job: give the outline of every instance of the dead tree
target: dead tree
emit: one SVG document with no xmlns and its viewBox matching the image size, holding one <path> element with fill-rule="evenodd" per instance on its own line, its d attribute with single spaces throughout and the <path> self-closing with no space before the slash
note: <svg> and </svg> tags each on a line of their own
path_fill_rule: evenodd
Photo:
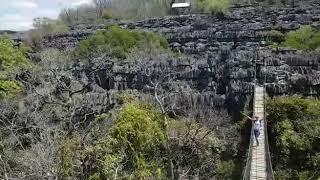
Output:
<svg viewBox="0 0 320 180">
<path fill-rule="evenodd" d="M 109 0 L 93 0 L 93 2 L 96 8 L 97 16 L 97 17 L 101 17 L 103 13 L 103 10 L 108 7 L 108 6 L 110 2 Z"/>
</svg>

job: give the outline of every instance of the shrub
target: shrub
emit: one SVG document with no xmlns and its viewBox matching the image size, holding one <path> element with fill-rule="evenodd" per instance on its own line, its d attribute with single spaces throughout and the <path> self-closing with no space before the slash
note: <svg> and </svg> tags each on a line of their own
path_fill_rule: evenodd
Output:
<svg viewBox="0 0 320 180">
<path fill-rule="evenodd" d="M 112 179 L 117 171 L 119 166 L 123 166 L 123 169 L 118 173 L 119 177 L 124 176 L 131 177 L 128 179 L 148 179 L 154 177 L 157 179 L 163 179 L 164 171 L 159 149 L 166 140 L 166 135 L 161 124 L 162 119 L 160 113 L 158 113 L 148 106 L 140 103 L 132 102 L 133 103 L 126 104 L 119 113 L 115 123 L 112 128 L 107 144 L 104 139 L 95 146 L 96 153 L 101 160 L 99 172 L 93 175 L 90 179 L 97 179 L 101 178 Z"/>
<path fill-rule="evenodd" d="M 111 19 L 113 17 L 111 12 L 110 11 L 104 10 L 102 13 L 102 18 L 105 19 Z"/>
<path fill-rule="evenodd" d="M 10 40 L 7 38 L 0 37 L 0 98 L 8 97 L 12 97 L 18 93 L 21 89 L 21 84 L 15 80 L 15 76 L 21 68 L 23 68 L 27 67 L 28 63 L 27 54 L 27 49 L 22 46 L 20 47 L 22 48 L 15 48 Z"/>
<path fill-rule="evenodd" d="M 80 166 L 75 165 L 77 164 L 76 162 L 78 158 L 80 149 L 80 143 L 79 138 L 69 138 L 71 139 L 66 139 L 60 144 L 58 152 L 58 160 L 59 158 L 58 165 L 58 174 L 63 178 L 71 177 L 75 177 L 78 170 L 76 169 Z"/>
<path fill-rule="evenodd" d="M 151 148 L 161 145 L 165 140 L 165 134 L 161 126 L 161 115 L 154 112 L 148 106 L 141 104 L 133 103 L 126 105 L 123 109 L 119 114 L 117 121 L 113 130 L 112 136 L 117 140 L 116 146 L 120 146 L 125 145 L 125 147 L 130 147 L 130 149 L 139 152 L 147 151 Z"/>
<path fill-rule="evenodd" d="M 282 45 L 286 47 L 294 48 L 302 50 L 310 51 L 317 50 L 320 46 L 320 31 L 314 29 L 310 26 L 303 26 L 298 29 L 299 30 L 293 31 L 288 33 L 285 40 Z"/>
<path fill-rule="evenodd" d="M 154 33 L 141 31 L 130 31 L 113 25 L 106 28 L 106 30 L 98 32 L 87 39 L 88 40 L 81 41 L 75 53 L 82 57 L 87 57 L 95 53 L 109 53 L 113 56 L 120 58 L 126 58 L 127 54 L 135 47 L 140 47 L 144 44 L 147 44 L 156 48 L 168 48 L 168 44 L 166 39 Z"/>
<path fill-rule="evenodd" d="M 282 42 L 285 38 L 285 34 L 284 34 L 281 32 L 276 30 L 273 30 L 269 31 L 263 31 L 258 33 L 259 37 L 260 36 L 270 43 L 274 42 L 278 43 Z"/>
<path fill-rule="evenodd" d="M 232 174 L 235 169 L 235 163 L 233 161 L 229 160 L 230 161 L 223 161 L 219 164 L 218 169 L 218 173 L 221 177 L 221 179 L 228 179 L 233 176 L 232 175 Z"/>
<path fill-rule="evenodd" d="M 230 5 L 230 1 L 228 0 L 197 0 L 197 5 L 198 9 L 199 9 L 204 12 L 209 13 L 215 14 L 224 13 L 227 11 Z"/>
</svg>

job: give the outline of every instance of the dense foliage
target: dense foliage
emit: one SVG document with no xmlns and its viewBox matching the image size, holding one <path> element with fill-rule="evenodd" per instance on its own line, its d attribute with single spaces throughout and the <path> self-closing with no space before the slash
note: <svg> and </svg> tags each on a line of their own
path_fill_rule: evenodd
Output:
<svg viewBox="0 0 320 180">
<path fill-rule="evenodd" d="M 27 66 L 28 62 L 27 55 L 27 51 L 28 49 L 22 45 L 21 48 L 15 47 L 14 46 L 12 42 L 8 38 L 0 37 L 0 98 L 9 97 L 11 97 L 17 94 L 21 89 L 21 84 L 17 81 L 15 79 L 16 74 L 18 71 L 20 69 Z"/>
<path fill-rule="evenodd" d="M 96 167 L 89 172 L 91 180 L 110 179 L 171 179 L 169 171 L 172 167 L 176 179 L 184 177 L 193 177 L 197 175 L 203 178 L 211 178 L 215 177 L 226 178 L 230 178 L 234 169 L 234 165 L 232 161 L 222 161 L 222 153 L 225 148 L 219 139 L 215 136 L 213 131 L 198 123 L 182 120 L 170 120 L 169 127 L 167 133 L 163 125 L 164 116 L 152 108 L 148 105 L 136 102 L 132 102 L 123 106 L 110 130 L 105 133 L 93 132 L 104 128 L 100 125 L 109 118 L 98 116 L 96 119 L 97 123 L 90 135 L 99 134 L 97 139 L 85 146 L 81 146 L 77 138 L 68 139 L 60 145 L 59 152 L 59 166 L 61 177 L 77 177 L 77 172 L 82 171 L 74 166 L 80 161 L 88 161 L 91 167 Z M 170 158 L 175 166 L 169 166 Z M 169 145 L 169 150 L 165 145 Z"/>
<path fill-rule="evenodd" d="M 118 26 L 108 26 L 105 31 L 101 31 L 93 35 L 86 40 L 82 41 L 79 45 L 76 51 L 77 54 L 82 57 L 86 57 L 93 54 L 101 53 L 101 52 L 105 53 L 109 53 L 113 56 L 120 58 L 125 58 L 130 51 L 134 48 L 140 48 L 144 44 L 150 44 L 150 48 L 168 48 L 168 43 L 165 38 L 157 34 L 151 32 L 137 31 L 130 31 L 126 29 L 123 29 Z"/>
<path fill-rule="evenodd" d="M 310 26 L 303 26 L 298 29 L 299 30 L 289 32 L 286 36 L 285 40 L 282 45 L 288 47 L 309 51 L 318 50 L 320 46 L 320 31 L 315 29 Z"/>
<path fill-rule="evenodd" d="M 320 118 L 320 101 L 316 99 L 306 99 L 299 97 L 278 97 L 280 98 L 273 99 L 268 102 L 267 110 L 268 114 L 267 118 L 270 132 L 269 137 L 273 159 L 273 164 L 276 176 L 276 179 L 295 179 L 299 180 L 310 179 L 316 179 L 320 178 L 319 170 L 320 164 Z"/>
<path fill-rule="evenodd" d="M 164 130 L 161 124 L 162 119 L 160 114 L 153 110 L 149 106 L 139 103 L 132 103 L 124 106 L 123 108 L 119 113 L 115 123 L 111 129 L 109 136 L 109 142 L 105 142 L 105 138 L 101 139 L 94 147 L 99 155 L 98 158 L 101 158 L 98 171 L 92 177 L 99 177 L 99 179 L 111 179 L 116 177 L 130 179 L 150 179 L 148 178 L 164 179 L 165 175 L 164 162 L 165 158 L 161 157 L 161 153 L 163 153 L 163 148 L 161 148 L 166 140 Z"/>
</svg>

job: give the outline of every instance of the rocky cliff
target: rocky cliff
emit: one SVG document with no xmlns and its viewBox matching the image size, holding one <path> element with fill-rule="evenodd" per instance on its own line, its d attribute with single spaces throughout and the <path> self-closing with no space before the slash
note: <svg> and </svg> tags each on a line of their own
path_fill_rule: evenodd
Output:
<svg viewBox="0 0 320 180">
<path fill-rule="evenodd" d="M 280 42 L 282 37 L 277 32 L 285 33 L 297 29 L 302 25 L 311 25 L 315 27 L 320 27 L 320 9 L 316 7 L 289 9 L 265 9 L 257 7 L 248 7 L 246 8 L 233 8 L 229 14 L 224 16 L 198 15 L 186 15 L 126 23 L 119 23 L 121 27 L 132 29 L 140 29 L 162 33 L 166 36 L 172 48 L 176 51 L 185 53 L 189 56 L 188 61 L 165 63 L 171 67 L 179 68 L 179 81 L 184 81 L 195 91 L 192 95 L 200 104 L 204 103 L 216 107 L 227 107 L 231 113 L 242 109 L 252 93 L 255 75 L 260 83 L 267 82 L 267 89 L 270 95 L 300 93 L 306 95 L 320 95 L 320 71 L 319 67 L 320 57 L 318 53 L 308 53 L 290 49 L 279 48 L 273 49 L 269 46 L 270 41 Z M 98 63 L 105 62 L 102 66 L 94 64 L 79 71 L 94 72 L 95 75 L 88 77 L 105 90 L 144 89 L 144 78 L 141 72 L 134 70 L 126 63 L 111 63 L 103 57 L 94 61 Z M 97 30 L 102 29 L 106 25 L 100 25 L 81 30 L 75 30 L 69 33 L 44 38 L 42 46 L 47 48 L 52 47 L 60 49 L 67 49 L 75 47 L 79 41 L 85 39 Z M 161 66 L 155 62 L 154 66 Z"/>
</svg>

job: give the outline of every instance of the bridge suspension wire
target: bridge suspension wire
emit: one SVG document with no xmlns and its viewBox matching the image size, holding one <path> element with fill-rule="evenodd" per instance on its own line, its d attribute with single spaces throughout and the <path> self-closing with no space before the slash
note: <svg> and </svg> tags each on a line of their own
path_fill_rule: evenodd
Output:
<svg viewBox="0 0 320 180">
<path fill-rule="evenodd" d="M 259 119 L 262 119 L 261 124 L 262 126 L 259 138 L 260 145 L 258 147 L 254 140 L 254 131 L 252 126 L 251 130 L 249 147 L 247 153 L 246 162 L 242 177 L 243 180 L 274 180 L 274 176 L 272 167 L 270 151 L 269 152 L 268 134 L 266 116 L 266 88 L 267 76 L 264 72 L 263 85 L 259 86 L 257 78 L 257 59 L 259 59 L 258 54 L 256 54 L 254 65 L 254 86 L 253 109 L 253 115 L 259 117 Z M 266 64 L 264 59 L 263 64 L 263 68 L 266 69 Z"/>
<path fill-rule="evenodd" d="M 264 120 L 263 118 L 264 123 L 265 139 L 265 145 L 266 155 L 265 153 L 266 161 L 266 165 L 267 179 L 270 180 L 275 180 L 272 165 L 272 161 L 271 156 L 269 143 L 268 138 L 268 130 L 266 114 L 267 110 L 267 97 L 266 86 L 267 82 L 266 63 L 265 59 L 263 60 L 264 78 L 263 86 L 264 92 L 264 112 Z"/>
</svg>

